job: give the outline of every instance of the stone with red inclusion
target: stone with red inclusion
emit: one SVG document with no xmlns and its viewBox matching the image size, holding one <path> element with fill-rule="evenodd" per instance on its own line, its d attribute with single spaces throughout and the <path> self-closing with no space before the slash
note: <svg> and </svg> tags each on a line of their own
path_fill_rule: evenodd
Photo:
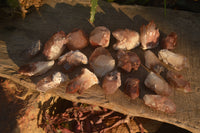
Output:
<svg viewBox="0 0 200 133">
<path fill-rule="evenodd" d="M 45 73 L 53 67 L 54 63 L 54 61 L 37 61 L 39 62 L 34 62 L 27 64 L 24 65 L 19 68 L 18 72 L 23 75 L 29 76 L 33 76 L 40 75 Z"/>
<path fill-rule="evenodd" d="M 112 56 L 108 50 L 102 47 L 99 47 L 95 49 L 89 58 L 89 62 L 90 66 L 93 70 L 95 74 L 99 77 L 102 77 L 107 73 L 113 70 L 115 66 L 115 61 Z"/>
<path fill-rule="evenodd" d="M 142 25 L 140 29 L 140 39 L 143 50 L 155 48 L 159 43 L 159 35 L 160 37 L 159 29 L 156 29 L 156 26 L 154 22 L 152 20 L 148 25 L 144 26 L 146 25 Z"/>
<path fill-rule="evenodd" d="M 45 92 L 51 89 L 55 88 L 61 84 L 62 83 L 66 81 L 67 79 L 67 77 L 65 76 L 66 75 L 60 72 L 55 72 L 55 73 L 51 75 L 44 78 L 37 83 L 36 88 L 38 90 L 42 92 Z"/>
<path fill-rule="evenodd" d="M 169 99 L 169 98 L 165 96 L 155 95 L 146 94 L 143 98 L 144 101 L 146 105 L 157 110 L 159 110 L 163 112 L 170 113 L 175 113 L 176 111 L 176 106 L 173 101 Z"/>
<path fill-rule="evenodd" d="M 136 99 L 139 95 L 139 83 L 140 81 L 138 79 L 134 78 L 128 78 L 126 81 L 125 85 L 124 92 L 133 99 Z"/>
<path fill-rule="evenodd" d="M 75 93 L 77 92 L 81 94 L 82 92 L 83 94 L 83 91 L 93 86 L 94 85 L 99 83 L 98 79 L 95 74 L 90 71 L 86 68 L 83 68 L 82 71 L 82 73 L 78 76 L 70 81 L 67 86 L 66 88 L 66 92 L 69 93 Z"/>
<path fill-rule="evenodd" d="M 140 59 L 136 53 L 128 51 L 129 52 L 127 52 L 120 50 L 119 50 L 117 54 L 118 62 L 118 67 L 120 67 L 124 70 L 128 72 L 130 72 L 132 69 L 137 70 L 138 70 L 139 67 L 141 63 Z"/>
<path fill-rule="evenodd" d="M 89 43 L 88 38 L 84 31 L 80 29 L 76 29 L 74 30 L 67 35 L 67 39 L 68 43 L 67 41 L 67 46 L 69 50 L 79 50 L 84 48 L 88 46 Z"/>
<path fill-rule="evenodd" d="M 139 37 L 140 39 L 139 34 L 139 33 L 133 30 L 125 29 L 120 29 L 113 31 L 112 34 L 117 40 L 117 41 L 113 46 L 114 49 L 117 50 L 130 50 L 138 46 L 139 46 L 140 42 Z"/>
<path fill-rule="evenodd" d="M 162 47 L 165 49 L 174 49 L 176 47 L 177 41 L 177 34 L 175 32 L 171 32 L 167 37 L 162 40 Z"/>
<path fill-rule="evenodd" d="M 99 26 L 95 28 L 90 34 L 89 41 L 92 46 L 96 46 L 107 47 L 109 46 L 110 38 L 110 30 L 104 26 Z"/>
<path fill-rule="evenodd" d="M 150 72 L 147 76 L 144 82 L 145 86 L 155 92 L 156 92 L 156 94 L 167 96 L 168 96 L 172 93 L 172 89 L 170 85 L 162 78 L 158 75 L 153 72 Z"/>
<path fill-rule="evenodd" d="M 173 86 L 175 88 L 183 90 L 185 93 L 191 92 L 191 90 L 190 83 L 187 81 L 185 79 L 182 75 L 176 72 L 170 71 L 168 71 L 166 76 L 167 80 L 171 86 Z"/>
<path fill-rule="evenodd" d="M 50 60 L 55 60 L 61 55 L 64 50 L 66 46 L 65 44 L 67 43 L 66 34 L 62 31 L 60 31 L 56 33 L 45 43 L 43 53 L 49 61 Z"/>
<path fill-rule="evenodd" d="M 145 66 L 155 72 L 159 74 L 163 71 L 164 71 L 164 68 L 157 56 L 150 50 L 146 50 L 148 51 L 145 51 L 144 55 L 145 61 Z"/>
<path fill-rule="evenodd" d="M 121 76 L 120 72 L 114 71 L 115 72 L 111 72 L 106 75 L 104 79 L 102 85 L 103 90 L 104 88 L 105 94 L 113 94 L 121 85 L 121 79 L 120 74 Z"/>
<path fill-rule="evenodd" d="M 175 53 L 166 49 L 161 49 L 158 54 L 159 59 L 161 60 L 166 64 L 168 64 L 175 69 L 175 70 L 180 71 L 185 68 L 189 67 L 189 60 L 183 55 Z"/>
<path fill-rule="evenodd" d="M 83 53 L 78 50 L 74 51 L 67 52 L 66 54 L 65 54 L 59 57 L 58 61 L 58 65 L 63 65 L 64 70 L 67 71 L 71 70 L 77 66 L 78 66 L 82 64 L 87 64 L 88 62 L 87 56 L 83 54 Z"/>
</svg>

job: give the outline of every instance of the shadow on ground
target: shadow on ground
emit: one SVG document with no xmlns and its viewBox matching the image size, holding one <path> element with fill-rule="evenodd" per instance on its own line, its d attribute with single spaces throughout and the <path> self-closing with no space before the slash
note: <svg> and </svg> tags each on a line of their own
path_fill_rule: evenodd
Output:
<svg viewBox="0 0 200 133">
<path fill-rule="evenodd" d="M 3 133 L 10 133 L 18 130 L 20 129 L 16 127 L 18 126 L 17 119 L 20 118 L 22 116 L 25 108 L 26 102 L 22 100 L 16 98 L 17 92 L 14 87 L 15 87 L 14 85 L 7 80 L 0 77 L 0 115 L 1 113 L 0 122 L 0 132 Z"/>
</svg>

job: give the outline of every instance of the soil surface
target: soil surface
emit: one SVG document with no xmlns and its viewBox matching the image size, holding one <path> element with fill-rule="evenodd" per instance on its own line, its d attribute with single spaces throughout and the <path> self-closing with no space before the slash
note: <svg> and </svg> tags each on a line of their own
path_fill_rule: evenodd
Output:
<svg viewBox="0 0 200 133">
<path fill-rule="evenodd" d="M 0 132 L 3 133 L 45 133 L 46 131 L 44 127 L 43 129 L 40 125 L 43 123 L 42 120 L 46 112 L 54 112 L 54 114 L 60 114 L 64 113 L 66 109 L 73 106 L 73 103 L 64 99 L 59 98 L 59 97 L 48 94 L 40 94 L 36 92 L 30 92 L 25 88 L 9 80 L 1 78 L 0 81 L 1 88 L 0 89 L 0 109 L 1 107 L 0 113 L 2 116 L 0 120 Z M 130 120 L 130 126 L 134 132 L 141 132 L 140 125 L 143 127 L 143 131 L 148 132 L 164 133 L 173 132 L 190 133 L 185 130 L 169 124 L 163 123 L 153 120 L 142 118 L 137 117 Z M 125 123 L 120 125 L 107 132 L 110 133 L 128 133 L 129 129 Z M 111 125 L 114 121 L 110 121 Z M 119 113 L 118 113 L 120 115 L 124 115 Z"/>
</svg>

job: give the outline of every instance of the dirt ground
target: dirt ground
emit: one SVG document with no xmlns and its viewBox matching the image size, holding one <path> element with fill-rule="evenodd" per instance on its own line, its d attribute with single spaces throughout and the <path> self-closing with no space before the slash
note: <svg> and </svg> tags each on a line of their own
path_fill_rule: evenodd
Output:
<svg viewBox="0 0 200 133">
<path fill-rule="evenodd" d="M 56 96 L 53 96 L 49 94 L 40 94 L 37 92 L 30 92 L 25 88 L 12 82 L 12 81 L 6 79 L 0 78 L 0 114 L 2 115 L 0 118 L 0 132 L 3 133 L 46 133 L 45 129 L 41 128 L 40 125 L 45 112 L 53 111 L 58 114 L 62 114 L 68 107 L 72 106 L 72 102 L 62 99 Z M 141 132 L 141 124 L 145 132 L 164 133 L 173 132 L 190 133 L 185 130 L 169 124 L 163 123 L 156 121 L 143 118 L 135 118 L 130 121 L 131 128 L 135 132 Z M 125 123 L 120 125 L 107 132 L 110 133 L 128 133 L 129 131 Z"/>
<path fill-rule="evenodd" d="M 45 111 L 52 111 L 52 110 L 57 113 L 63 113 L 67 107 L 72 106 L 71 102 L 49 94 L 40 94 L 36 92 L 33 92 L 29 93 L 27 89 L 20 86 L 16 84 L 9 80 L 1 78 L 0 83 L 1 88 L 0 89 L 0 113 L 2 116 L 0 122 L 0 132 L 3 133 L 42 133 L 46 131 L 40 127 L 38 126 L 41 124 L 42 118 L 44 115 Z M 151 131 L 156 132 L 157 129 L 161 126 L 160 122 L 142 118 L 136 118 L 139 120 L 143 123 L 144 131 Z M 109 132 L 119 132 L 117 133 L 124 132 L 124 133 L 128 132 L 126 125 L 123 124 L 113 129 Z M 138 125 L 135 120 L 131 120 L 132 129 L 135 131 L 139 132 L 140 130 L 139 126 Z"/>
</svg>

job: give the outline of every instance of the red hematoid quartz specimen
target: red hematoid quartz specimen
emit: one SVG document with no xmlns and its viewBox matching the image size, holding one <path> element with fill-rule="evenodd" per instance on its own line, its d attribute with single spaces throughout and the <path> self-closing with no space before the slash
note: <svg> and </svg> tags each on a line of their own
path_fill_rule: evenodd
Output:
<svg viewBox="0 0 200 133">
<path fill-rule="evenodd" d="M 168 64 L 175 69 L 175 70 L 180 71 L 184 68 L 189 67 L 189 63 L 188 59 L 184 56 L 183 55 L 172 52 L 166 49 L 163 49 L 159 51 L 158 56 L 160 60 L 161 60 L 166 64 Z"/>
<path fill-rule="evenodd" d="M 66 81 L 67 79 L 67 77 L 65 76 L 66 75 L 60 72 L 55 72 L 55 73 L 51 75 L 44 78 L 37 83 L 36 89 L 42 92 L 46 92 L 48 90 L 55 88 L 61 84 L 61 83 Z"/>
<path fill-rule="evenodd" d="M 184 79 L 184 77 L 180 74 L 176 72 L 168 71 L 167 74 L 166 79 L 167 77 L 167 80 L 171 86 L 173 86 L 175 88 L 183 90 L 185 93 L 190 92 L 191 92 L 191 90 L 190 83 Z"/>
<path fill-rule="evenodd" d="M 43 53 L 49 61 L 50 60 L 55 60 L 61 55 L 64 50 L 66 46 L 65 44 L 67 43 L 66 34 L 62 31 L 56 33 L 45 43 Z"/>
<path fill-rule="evenodd" d="M 78 50 L 74 51 L 67 52 L 66 54 L 65 54 L 59 57 L 58 65 L 60 65 L 66 62 L 67 62 L 72 65 L 76 66 L 77 65 L 83 64 L 87 64 L 88 62 L 87 56 L 86 56 L 81 52 Z"/>
<path fill-rule="evenodd" d="M 139 33 L 135 31 L 127 29 L 119 29 L 117 30 L 112 32 L 112 34 L 117 40 L 117 44 L 116 42 L 113 46 L 113 48 L 116 50 L 130 50 L 138 46 L 139 46 L 140 42 L 140 40 Z"/>
<path fill-rule="evenodd" d="M 173 102 L 173 101 L 169 99 L 169 98 L 165 96 L 155 95 L 150 95 L 146 94 L 143 98 L 144 101 L 146 105 L 157 110 L 159 110 L 163 112 L 170 113 L 175 113 L 176 111 L 176 106 Z"/>
<path fill-rule="evenodd" d="M 82 71 L 82 73 L 78 76 L 70 81 L 67 86 L 66 91 L 68 93 L 76 93 L 78 90 L 78 94 L 79 92 L 80 94 L 85 90 L 93 86 L 94 85 L 99 83 L 98 79 L 95 74 L 88 70 L 89 69 L 83 68 Z"/>
<path fill-rule="evenodd" d="M 77 29 L 71 32 L 67 35 L 67 39 L 68 43 L 67 41 L 67 46 L 69 50 L 79 50 L 84 48 L 88 46 L 89 43 L 87 35 L 85 34 L 83 30 L 79 29 Z"/>
<path fill-rule="evenodd" d="M 158 58 L 152 51 L 148 50 L 147 51 L 146 50 L 144 54 L 145 62 L 145 66 L 155 72 L 159 74 L 163 71 L 164 71 L 165 68 L 163 66 Z"/>
<path fill-rule="evenodd" d="M 139 82 L 141 82 L 137 79 L 133 78 L 128 78 L 125 83 L 125 86 L 124 91 L 127 95 L 131 97 L 131 99 L 136 99 L 139 95 Z"/>
<path fill-rule="evenodd" d="M 113 94 L 121 85 L 121 79 L 120 74 L 121 76 L 120 72 L 114 71 L 109 73 L 104 77 L 104 79 L 102 85 L 103 90 L 104 88 L 105 94 Z"/>
<path fill-rule="evenodd" d="M 41 75 L 45 73 L 50 69 L 53 67 L 54 63 L 54 61 L 39 61 L 37 62 L 31 63 L 21 66 L 18 71 L 20 74 L 28 76 L 32 76 Z"/>
<path fill-rule="evenodd" d="M 118 67 L 120 67 L 124 70 L 128 72 L 130 72 L 132 69 L 137 70 L 138 70 L 139 67 L 141 63 L 140 59 L 137 55 L 136 53 L 132 52 L 127 52 L 120 50 L 119 50 L 117 54 L 118 62 Z"/>
<path fill-rule="evenodd" d="M 91 45 L 94 46 L 108 47 L 109 46 L 110 38 L 110 30 L 107 28 L 103 26 L 99 26 L 95 28 L 90 34 L 89 40 Z"/>
<path fill-rule="evenodd" d="M 171 32 L 167 37 L 162 40 L 162 47 L 165 49 L 174 49 L 176 47 L 177 41 L 177 34 L 175 32 Z"/>
<path fill-rule="evenodd" d="M 159 29 L 156 29 L 156 26 L 154 22 L 152 20 L 148 25 L 144 26 L 146 25 L 142 25 L 140 29 L 140 39 L 142 47 L 144 50 L 149 49 L 155 48 L 159 43 L 159 35 L 160 37 Z"/>
<path fill-rule="evenodd" d="M 74 51 L 72 51 L 68 52 L 60 57 L 59 57 L 58 61 L 58 65 L 63 65 L 64 70 L 67 71 L 71 70 L 77 66 L 78 66 L 82 64 L 87 64 L 88 62 L 87 56 L 86 56 L 81 52 L 78 50 Z"/>
<path fill-rule="evenodd" d="M 144 82 L 145 86 L 158 94 L 161 95 L 169 96 L 172 92 L 172 89 L 170 85 L 169 87 L 169 84 L 163 79 L 157 75 L 153 72 L 150 72 L 147 76 Z"/>
<path fill-rule="evenodd" d="M 108 50 L 102 47 L 99 47 L 95 49 L 91 55 L 89 59 L 89 63 L 91 68 L 92 68 L 94 72 L 98 77 L 102 77 L 103 76 L 107 73 L 113 70 L 115 66 L 115 61 L 111 55 Z"/>
</svg>

